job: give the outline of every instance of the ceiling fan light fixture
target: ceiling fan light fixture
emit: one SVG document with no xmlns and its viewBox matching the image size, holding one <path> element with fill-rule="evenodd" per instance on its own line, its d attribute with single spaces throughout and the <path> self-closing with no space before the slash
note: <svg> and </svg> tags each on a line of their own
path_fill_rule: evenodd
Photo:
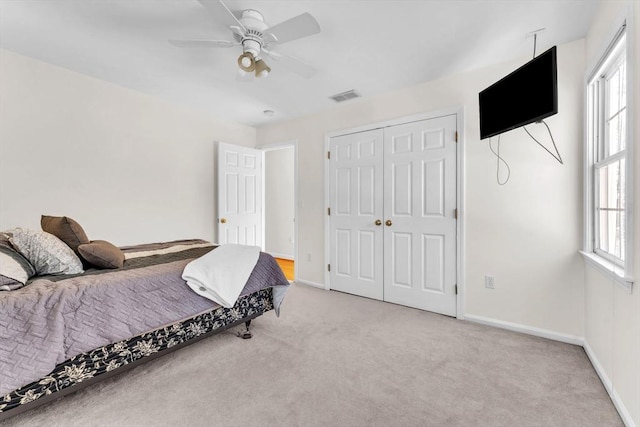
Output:
<svg viewBox="0 0 640 427">
<path fill-rule="evenodd" d="M 313 16 L 307 12 L 298 15 L 274 25 L 268 25 L 259 11 L 248 9 L 240 11 L 231 11 L 226 4 L 227 0 L 198 0 L 201 4 L 218 18 L 220 23 L 232 32 L 230 40 L 214 40 L 206 39 L 184 40 L 168 40 L 171 44 L 177 47 L 194 48 L 210 47 L 217 48 L 226 48 L 242 45 L 242 54 L 237 58 L 238 68 L 235 80 L 244 81 L 250 81 L 257 77 L 267 77 L 272 69 L 259 57 L 265 55 L 281 63 L 280 67 L 288 69 L 305 78 L 310 78 L 315 74 L 315 70 L 310 66 L 294 58 L 272 51 L 272 47 L 310 36 L 321 31 L 319 24 Z"/>
<path fill-rule="evenodd" d="M 256 77 L 266 77 L 270 73 L 271 69 L 262 59 L 257 59 L 255 62 L 255 71 Z"/>
<path fill-rule="evenodd" d="M 238 65 L 241 70 L 247 72 L 251 72 L 256 70 L 256 62 L 253 55 L 249 52 L 245 52 L 238 57 Z"/>
</svg>

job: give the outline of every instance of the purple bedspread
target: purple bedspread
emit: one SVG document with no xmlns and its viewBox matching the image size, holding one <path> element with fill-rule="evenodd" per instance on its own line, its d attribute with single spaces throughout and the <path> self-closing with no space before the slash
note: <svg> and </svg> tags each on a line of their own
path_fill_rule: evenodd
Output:
<svg viewBox="0 0 640 427">
<path fill-rule="evenodd" d="M 133 269 L 116 270 L 100 274 L 89 274 L 53 281 L 45 278 L 36 280 L 18 291 L 0 292 L 0 396 L 39 379 L 51 372 L 57 364 L 86 351 L 125 339 L 189 318 L 219 306 L 213 302 L 194 293 L 181 277 L 184 267 L 192 258 Z M 280 269 L 271 255 L 261 253 L 258 262 L 241 295 L 245 295 L 269 287 L 289 285 Z"/>
</svg>

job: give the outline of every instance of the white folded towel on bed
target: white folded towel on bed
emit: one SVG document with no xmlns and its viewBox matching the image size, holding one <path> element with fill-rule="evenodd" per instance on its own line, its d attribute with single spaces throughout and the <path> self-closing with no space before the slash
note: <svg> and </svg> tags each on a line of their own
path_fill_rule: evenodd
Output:
<svg viewBox="0 0 640 427">
<path fill-rule="evenodd" d="M 220 246 L 199 258 L 192 261 L 186 265 L 182 277 L 194 292 L 223 306 L 229 308 L 234 305 L 251 274 L 258 260 L 261 249 L 259 247 L 233 244 L 226 244 Z"/>
</svg>

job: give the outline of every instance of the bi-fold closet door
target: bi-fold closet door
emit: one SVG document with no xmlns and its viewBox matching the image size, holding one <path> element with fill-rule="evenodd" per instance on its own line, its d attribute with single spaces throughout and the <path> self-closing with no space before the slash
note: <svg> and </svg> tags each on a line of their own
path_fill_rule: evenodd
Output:
<svg viewBox="0 0 640 427">
<path fill-rule="evenodd" d="M 456 122 L 456 115 L 435 118 L 338 136 L 330 139 L 329 191 L 330 207 L 329 228 L 330 238 L 330 285 L 332 289 L 454 316 L 456 315 Z"/>
</svg>

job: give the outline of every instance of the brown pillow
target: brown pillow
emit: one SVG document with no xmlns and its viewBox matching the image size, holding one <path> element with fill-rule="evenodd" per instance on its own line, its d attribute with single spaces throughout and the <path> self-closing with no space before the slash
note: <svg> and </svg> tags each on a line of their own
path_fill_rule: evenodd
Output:
<svg viewBox="0 0 640 427">
<path fill-rule="evenodd" d="M 96 240 L 89 243 L 80 245 L 78 247 L 79 254 L 85 261 L 98 268 L 105 269 L 122 268 L 124 261 L 124 253 L 117 247 L 107 241 L 100 240 Z"/>
<path fill-rule="evenodd" d="M 41 219 L 41 224 L 42 230 L 51 234 L 57 237 L 69 246 L 77 254 L 79 245 L 91 243 L 90 242 L 83 228 L 73 219 L 65 216 L 61 217 L 46 216 L 42 214 Z"/>
</svg>

